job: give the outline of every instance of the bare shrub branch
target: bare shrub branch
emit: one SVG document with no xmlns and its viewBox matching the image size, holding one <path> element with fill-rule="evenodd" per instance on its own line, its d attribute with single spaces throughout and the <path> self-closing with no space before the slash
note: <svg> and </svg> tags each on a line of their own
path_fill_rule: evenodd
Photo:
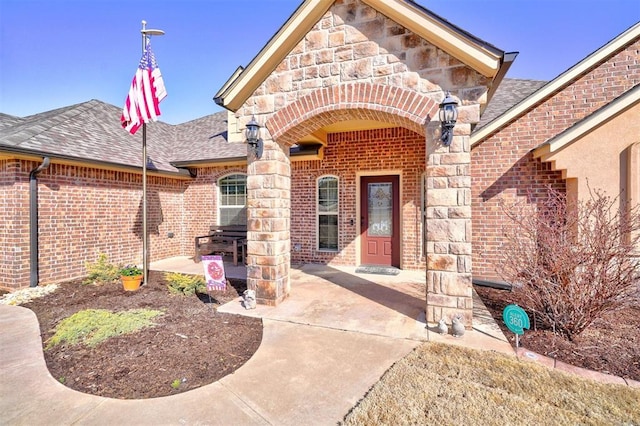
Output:
<svg viewBox="0 0 640 426">
<path fill-rule="evenodd" d="M 565 194 L 549 187 L 545 198 L 535 207 L 522 202 L 509 205 L 502 204 L 503 211 L 511 220 L 511 225 L 503 227 L 504 239 L 499 257 L 501 262 L 496 268 L 503 278 L 514 285 L 515 291 L 523 292 L 527 310 L 534 312 L 537 318 L 545 326 L 571 339 L 583 331 L 595 320 L 607 312 L 615 311 L 640 302 L 640 273 L 636 256 L 639 242 L 640 213 L 637 207 L 628 211 L 617 209 L 618 199 L 609 197 L 599 190 L 591 190 L 591 198 L 585 202 L 568 200 Z"/>
</svg>

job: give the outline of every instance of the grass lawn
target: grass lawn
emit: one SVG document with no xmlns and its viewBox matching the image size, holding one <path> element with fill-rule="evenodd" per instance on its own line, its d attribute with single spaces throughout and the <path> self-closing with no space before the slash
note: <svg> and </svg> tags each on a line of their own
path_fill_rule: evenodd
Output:
<svg viewBox="0 0 640 426">
<path fill-rule="evenodd" d="M 602 384 L 497 353 L 434 343 L 425 343 L 388 370 L 379 381 L 345 418 L 344 424 L 349 425 L 458 424 L 503 425 L 512 424 L 557 425 L 562 424 L 640 424 L 640 390 L 621 385 Z"/>
</svg>

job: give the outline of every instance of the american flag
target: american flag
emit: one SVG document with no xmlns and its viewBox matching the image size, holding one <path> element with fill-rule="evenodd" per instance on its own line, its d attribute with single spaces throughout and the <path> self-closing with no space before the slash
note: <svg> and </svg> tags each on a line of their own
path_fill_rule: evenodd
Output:
<svg viewBox="0 0 640 426">
<path fill-rule="evenodd" d="M 156 121 L 160 114 L 159 103 L 165 98 L 167 94 L 159 68 L 149 42 L 147 40 L 146 47 L 130 87 L 121 118 L 121 123 L 123 127 L 133 135 L 140 127 L 151 120 Z"/>
</svg>

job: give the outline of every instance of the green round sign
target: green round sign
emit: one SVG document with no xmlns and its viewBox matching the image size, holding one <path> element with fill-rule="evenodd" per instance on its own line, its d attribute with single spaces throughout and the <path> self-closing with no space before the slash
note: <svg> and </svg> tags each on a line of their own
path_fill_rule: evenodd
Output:
<svg viewBox="0 0 640 426">
<path fill-rule="evenodd" d="M 514 304 L 509 304 L 511 305 L 506 306 L 503 312 L 503 319 L 508 329 L 516 334 L 520 335 L 524 334 L 524 329 L 529 329 L 530 325 L 529 318 L 525 311 L 520 307 Z"/>
</svg>

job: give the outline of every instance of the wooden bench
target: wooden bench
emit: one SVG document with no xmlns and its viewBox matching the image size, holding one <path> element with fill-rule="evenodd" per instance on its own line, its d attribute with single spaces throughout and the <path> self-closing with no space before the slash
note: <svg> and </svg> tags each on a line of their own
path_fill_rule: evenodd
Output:
<svg viewBox="0 0 640 426">
<path fill-rule="evenodd" d="M 200 262 L 203 255 L 208 255 L 216 253 L 231 254 L 233 258 L 234 265 L 237 266 L 239 257 L 245 260 L 245 251 L 247 235 L 247 228 L 243 225 L 228 225 L 226 226 L 211 226 L 208 235 L 200 236 L 195 237 L 195 249 L 194 262 Z"/>
</svg>

